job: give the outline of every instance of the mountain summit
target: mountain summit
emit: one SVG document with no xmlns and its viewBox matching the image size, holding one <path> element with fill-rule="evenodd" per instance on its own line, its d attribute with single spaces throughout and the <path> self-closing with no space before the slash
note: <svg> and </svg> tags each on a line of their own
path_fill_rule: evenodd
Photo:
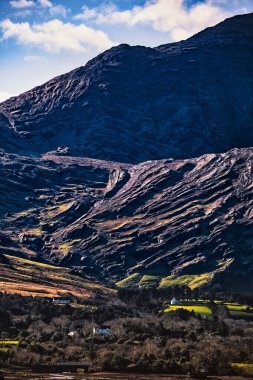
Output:
<svg viewBox="0 0 253 380">
<path fill-rule="evenodd" d="M 214 27 L 205 30 L 187 40 L 154 48 L 136 46 L 120 45 L 109 50 L 90 61 L 84 66 L 56 78 L 17 97 L 11 98 L 0 105 L 0 129 L 1 137 L 0 148 L 10 152 L 37 155 L 63 147 L 69 155 L 132 163 L 138 163 L 147 160 L 167 158 L 188 158 L 207 153 L 217 153 L 237 147 L 245 147 L 253 145 L 252 115 L 253 103 L 252 91 L 253 85 L 253 13 L 228 19 Z"/>
</svg>

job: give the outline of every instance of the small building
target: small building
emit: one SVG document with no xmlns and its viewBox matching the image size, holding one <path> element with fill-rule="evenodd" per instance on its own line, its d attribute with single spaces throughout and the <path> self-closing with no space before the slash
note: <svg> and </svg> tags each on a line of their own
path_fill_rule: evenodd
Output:
<svg viewBox="0 0 253 380">
<path fill-rule="evenodd" d="M 178 301 L 177 300 L 175 297 L 171 300 L 170 304 L 173 305 L 179 305 L 182 304 Z"/>
<path fill-rule="evenodd" d="M 102 326 L 98 327 L 93 327 L 93 334 L 96 335 L 102 335 L 106 336 L 110 335 L 111 331 L 110 327 L 106 326 Z"/>
<path fill-rule="evenodd" d="M 67 297 L 54 297 L 53 300 L 53 304 L 62 305 L 70 304 L 72 303 L 72 299 Z"/>
</svg>

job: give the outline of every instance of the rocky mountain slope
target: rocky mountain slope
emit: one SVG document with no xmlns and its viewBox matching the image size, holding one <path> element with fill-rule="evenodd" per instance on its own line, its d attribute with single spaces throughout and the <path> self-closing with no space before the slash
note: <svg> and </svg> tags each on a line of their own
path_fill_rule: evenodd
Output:
<svg viewBox="0 0 253 380">
<path fill-rule="evenodd" d="M 57 155 L 48 155 L 34 159 L 4 153 L 1 162 L 0 175 L 4 180 L 0 183 L 8 189 L 8 193 L 1 191 L 1 209 L 5 208 L 0 224 L 0 252 L 5 255 L 17 255 L 72 268 L 73 273 L 81 275 L 90 280 L 97 280 L 110 284 L 124 280 L 120 284 L 151 281 L 163 286 L 175 283 L 188 283 L 192 288 L 209 283 L 219 284 L 225 289 L 244 290 L 253 285 L 253 258 L 252 254 L 253 214 L 253 148 L 231 150 L 227 153 L 205 155 L 198 158 L 174 161 L 170 160 L 148 161 L 135 166 Z"/>
<path fill-rule="evenodd" d="M 96 282 L 111 285 L 151 285 L 168 286 L 185 283 L 192 288 L 213 284 L 220 285 L 224 290 L 247 291 L 253 287 L 253 149 L 252 114 L 253 104 L 253 13 L 232 18 L 185 41 L 161 46 L 154 49 L 137 46 L 120 45 L 100 55 L 86 65 L 19 96 L 8 100 L 0 105 L 0 285 L 5 291 L 39 295 L 45 294 L 51 296 L 68 292 L 90 298 L 94 293 L 103 295 L 110 291 Z"/>
<path fill-rule="evenodd" d="M 67 147 L 68 155 L 131 163 L 137 163 L 152 159 L 173 158 L 190 158 L 206 153 L 223 152 L 235 147 L 253 146 L 252 118 L 253 100 L 252 92 L 253 82 L 253 14 L 232 17 L 213 28 L 209 28 L 185 41 L 161 46 L 153 49 L 139 46 L 120 45 L 109 50 L 92 60 L 85 66 L 53 79 L 45 84 L 21 95 L 10 99 L 0 105 L 0 130 L 1 136 L 0 147 L 10 152 L 22 154 L 41 154 L 61 147 Z"/>
</svg>

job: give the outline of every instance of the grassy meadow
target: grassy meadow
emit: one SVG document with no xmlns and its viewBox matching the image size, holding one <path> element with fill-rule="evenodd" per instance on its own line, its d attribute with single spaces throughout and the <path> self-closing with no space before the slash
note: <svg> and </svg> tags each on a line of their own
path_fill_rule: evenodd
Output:
<svg viewBox="0 0 253 380">
<path fill-rule="evenodd" d="M 211 310 L 213 309 L 210 305 L 210 301 L 200 300 L 195 302 L 186 300 L 181 300 L 180 305 L 170 305 L 165 308 L 164 312 L 167 313 L 178 310 L 182 309 L 199 314 L 203 316 L 211 316 L 216 312 Z M 246 305 L 241 304 L 237 303 L 229 303 L 225 302 L 223 303 L 215 299 L 214 304 L 216 304 L 218 308 L 222 306 L 228 311 L 228 316 L 229 316 L 235 319 L 246 319 L 253 320 L 253 308 Z"/>
<path fill-rule="evenodd" d="M 231 363 L 232 367 L 234 367 L 236 369 L 241 371 L 243 375 L 248 377 L 253 378 L 253 364 L 249 363 L 245 363 L 244 362 L 240 363 Z"/>
<path fill-rule="evenodd" d="M 194 305 L 172 305 L 165 309 L 164 312 L 170 312 L 175 311 L 181 309 L 188 310 L 186 311 L 192 312 L 192 311 L 196 314 L 198 314 L 206 316 L 211 316 L 212 314 L 212 310 L 207 306 L 203 304 L 204 305 L 196 305 L 192 304 Z"/>
</svg>

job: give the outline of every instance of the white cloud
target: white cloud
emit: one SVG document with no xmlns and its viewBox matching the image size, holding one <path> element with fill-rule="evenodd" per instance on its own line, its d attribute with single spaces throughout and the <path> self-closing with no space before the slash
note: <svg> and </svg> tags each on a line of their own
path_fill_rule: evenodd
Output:
<svg viewBox="0 0 253 380">
<path fill-rule="evenodd" d="M 60 16 L 66 17 L 66 16 L 69 11 L 67 8 L 61 5 L 55 5 L 51 7 L 50 6 L 49 11 L 50 15 L 53 16 L 62 15 Z"/>
<path fill-rule="evenodd" d="M 26 22 L 15 23 L 8 19 L 0 22 L 0 27 L 2 30 L 2 40 L 8 40 L 13 37 L 19 44 L 37 47 L 48 52 L 56 53 L 62 50 L 67 50 L 77 52 L 82 52 L 93 51 L 95 54 L 113 46 L 114 44 L 106 34 L 100 30 L 96 30 L 83 24 L 77 25 L 70 23 L 64 23 L 57 19 L 52 20 L 48 22 L 31 24 Z"/>
<path fill-rule="evenodd" d="M 82 9 L 82 13 L 78 14 L 75 17 L 74 15 L 74 19 L 86 20 L 93 19 L 93 18 L 96 19 L 98 15 L 100 10 L 102 10 L 100 6 L 100 8 L 95 8 L 91 9 L 86 6 L 83 6 Z M 109 10 L 109 7 L 107 7 L 105 8 L 106 14 Z M 113 11 L 117 9 L 113 8 Z"/>
<path fill-rule="evenodd" d="M 54 5 L 51 1 L 47 0 L 39 0 L 38 3 L 40 7 L 47 9 L 52 16 L 61 15 L 65 18 L 69 10 L 65 7 L 62 5 Z"/>
<path fill-rule="evenodd" d="M 24 57 L 24 61 L 29 62 L 37 61 L 42 57 L 35 55 L 29 55 Z"/>
<path fill-rule="evenodd" d="M 47 0 L 39 0 L 39 4 L 43 7 L 47 8 L 48 6 L 48 8 L 52 7 L 52 5 L 51 1 Z"/>
<path fill-rule="evenodd" d="M 207 0 L 203 2 L 199 2 L 188 8 L 184 0 L 149 0 L 142 6 L 135 6 L 129 10 L 119 11 L 115 5 L 103 6 L 95 8 L 90 8 L 84 6 L 81 13 L 75 16 L 76 19 L 90 20 L 100 24 L 104 24 L 115 25 L 120 24 L 129 27 L 140 25 L 146 25 L 151 26 L 153 30 L 170 34 L 170 40 L 175 41 L 186 38 L 209 26 L 212 26 L 232 15 L 238 12 L 247 11 L 247 8 L 241 6 L 246 1 L 229 0 Z"/>
<path fill-rule="evenodd" d="M 3 101 L 8 99 L 9 98 L 16 95 L 13 94 L 5 91 L 0 91 L 0 102 L 4 102 Z"/>
<path fill-rule="evenodd" d="M 11 2 L 10 0 L 10 5 L 14 8 L 18 9 L 34 7 L 35 5 L 34 1 L 30 0 L 12 0 Z"/>
<path fill-rule="evenodd" d="M 35 3 L 35 0 L 10 0 L 10 4 L 13 8 L 20 9 L 29 8 L 33 8 L 38 11 L 45 10 L 52 16 L 57 16 L 57 15 L 65 17 L 69 11 L 69 9 L 64 6 L 59 4 L 55 4 L 48 0 L 37 0 Z"/>
</svg>

